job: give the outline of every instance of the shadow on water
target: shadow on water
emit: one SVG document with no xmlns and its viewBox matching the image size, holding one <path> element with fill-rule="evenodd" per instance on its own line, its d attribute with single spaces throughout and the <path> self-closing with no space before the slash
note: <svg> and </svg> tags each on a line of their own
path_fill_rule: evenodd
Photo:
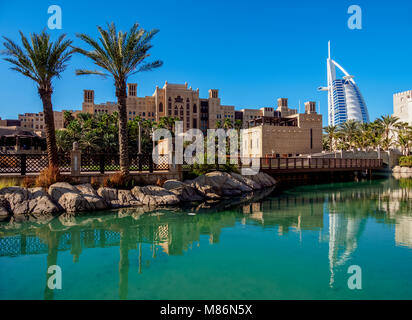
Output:
<svg viewBox="0 0 412 320">
<path fill-rule="evenodd" d="M 118 298 L 128 299 L 129 250 L 138 250 L 138 271 L 142 274 L 142 244 L 150 245 L 153 261 L 159 250 L 170 256 L 182 255 L 203 235 L 209 236 L 209 243 L 219 243 L 222 229 L 234 227 L 237 223 L 275 229 L 279 235 L 287 234 L 290 230 L 301 232 L 306 230 L 319 231 L 320 241 L 329 242 L 328 256 L 330 273 L 330 286 L 334 287 L 334 269 L 343 264 L 353 254 L 364 231 L 367 218 L 372 217 L 379 223 L 396 224 L 395 239 L 398 245 L 412 247 L 412 201 L 412 188 L 409 182 L 387 179 L 364 182 L 306 186 L 280 190 L 267 190 L 239 198 L 199 204 L 189 204 L 182 207 L 164 208 L 148 211 L 141 209 L 122 209 L 78 216 L 64 215 L 50 221 L 0 224 L 0 257 L 15 257 L 26 255 L 46 254 L 47 266 L 56 265 L 59 252 L 70 251 L 74 262 L 79 262 L 83 250 L 87 248 L 98 248 L 119 247 L 119 269 Z M 53 292 L 45 283 L 44 299 L 54 299 Z"/>
</svg>

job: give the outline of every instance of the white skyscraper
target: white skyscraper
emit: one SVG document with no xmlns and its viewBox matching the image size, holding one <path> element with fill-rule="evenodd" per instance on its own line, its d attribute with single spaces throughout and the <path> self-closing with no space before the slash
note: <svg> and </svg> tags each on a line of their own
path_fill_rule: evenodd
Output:
<svg viewBox="0 0 412 320">
<path fill-rule="evenodd" d="M 349 120 L 355 120 L 364 123 L 369 122 L 369 117 L 367 107 L 362 95 L 352 76 L 335 61 L 331 58 L 330 41 L 328 44 L 327 75 L 328 87 L 320 87 L 319 90 L 328 92 L 328 121 L 329 125 L 338 125 Z M 336 74 L 336 67 L 341 70 L 344 75 L 342 79 L 337 79 Z"/>
</svg>

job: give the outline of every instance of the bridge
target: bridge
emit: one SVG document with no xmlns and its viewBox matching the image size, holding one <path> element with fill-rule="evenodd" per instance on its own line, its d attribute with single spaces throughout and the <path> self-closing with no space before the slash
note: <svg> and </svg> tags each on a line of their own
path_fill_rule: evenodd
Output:
<svg viewBox="0 0 412 320">
<path fill-rule="evenodd" d="M 261 171 L 269 174 L 294 173 L 305 173 L 328 172 L 368 171 L 377 170 L 382 170 L 384 166 L 382 159 L 351 159 L 329 158 L 260 158 L 260 165 Z"/>
</svg>

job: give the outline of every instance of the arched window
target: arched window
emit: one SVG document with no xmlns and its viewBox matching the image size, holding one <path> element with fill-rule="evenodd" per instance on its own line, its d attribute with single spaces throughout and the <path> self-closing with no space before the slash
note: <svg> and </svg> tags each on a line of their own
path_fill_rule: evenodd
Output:
<svg viewBox="0 0 412 320">
<path fill-rule="evenodd" d="M 159 112 L 163 112 L 163 105 L 161 102 L 159 105 Z"/>
<path fill-rule="evenodd" d="M 169 101 L 168 104 L 168 115 L 171 116 L 172 116 L 172 104 L 170 96 L 168 100 Z"/>
<path fill-rule="evenodd" d="M 190 106 L 188 102 L 186 105 L 186 114 L 188 118 L 190 115 Z"/>
<path fill-rule="evenodd" d="M 193 106 L 193 113 L 197 113 L 197 106 L 195 103 Z"/>
<path fill-rule="evenodd" d="M 179 107 L 175 106 L 174 111 L 174 116 L 178 116 L 178 108 Z"/>
<path fill-rule="evenodd" d="M 183 120 L 184 114 L 184 110 L 182 105 L 180 108 L 180 119 Z"/>
</svg>

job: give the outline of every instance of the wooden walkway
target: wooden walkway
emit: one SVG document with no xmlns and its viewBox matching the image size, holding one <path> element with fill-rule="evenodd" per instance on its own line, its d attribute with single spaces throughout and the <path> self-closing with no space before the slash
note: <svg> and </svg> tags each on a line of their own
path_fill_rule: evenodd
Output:
<svg viewBox="0 0 412 320">
<path fill-rule="evenodd" d="M 260 170 L 268 174 L 287 173 L 305 173 L 328 172 L 358 171 L 375 170 L 382 170 L 384 166 L 382 159 L 350 159 L 328 158 L 260 158 Z"/>
</svg>

